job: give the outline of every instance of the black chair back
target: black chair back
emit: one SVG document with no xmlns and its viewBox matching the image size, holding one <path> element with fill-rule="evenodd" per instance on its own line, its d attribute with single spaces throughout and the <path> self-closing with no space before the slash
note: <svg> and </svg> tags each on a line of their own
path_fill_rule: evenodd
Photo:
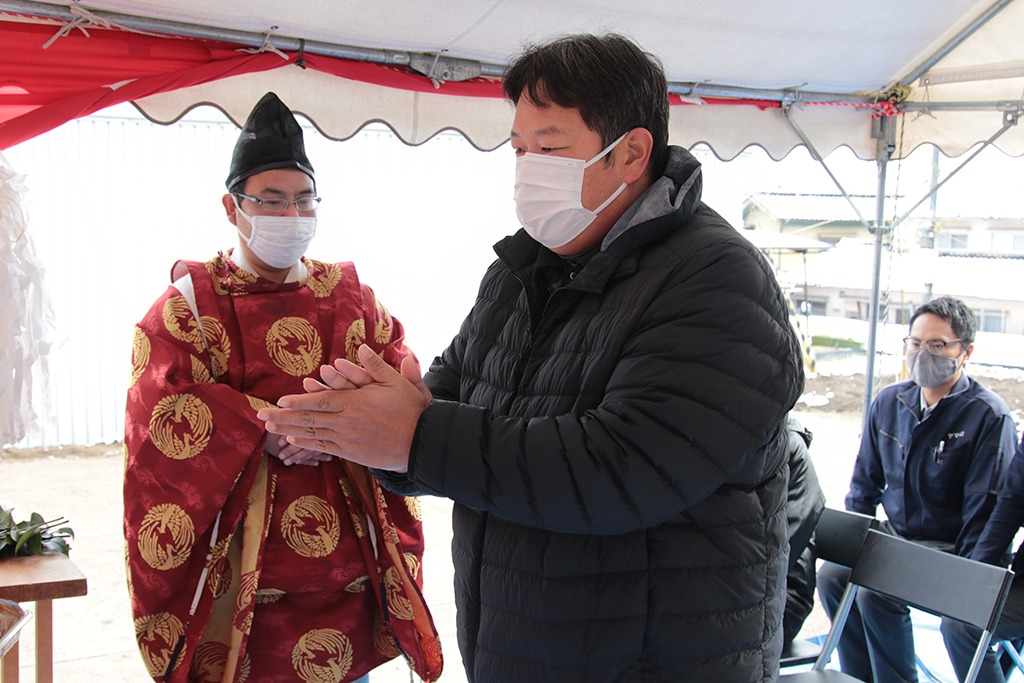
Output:
<svg viewBox="0 0 1024 683">
<path fill-rule="evenodd" d="M 815 541 L 819 559 L 824 560 L 850 568 L 854 566 L 860 553 L 862 544 L 867 536 L 869 530 L 878 528 L 879 521 L 874 517 L 855 512 L 826 508 L 822 512 L 815 530 Z"/>
</svg>

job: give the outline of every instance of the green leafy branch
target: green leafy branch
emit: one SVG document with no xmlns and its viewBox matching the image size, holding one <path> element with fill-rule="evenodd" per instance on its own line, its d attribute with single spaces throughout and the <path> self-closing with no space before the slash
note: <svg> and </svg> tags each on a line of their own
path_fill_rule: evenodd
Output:
<svg viewBox="0 0 1024 683">
<path fill-rule="evenodd" d="M 75 537 L 71 527 L 59 526 L 68 522 L 64 517 L 47 521 L 37 513 L 32 513 L 30 519 L 16 524 L 9 510 L 0 508 L 0 559 L 16 556 L 34 555 L 41 554 L 48 550 L 68 555 L 70 548 L 66 539 Z"/>
</svg>

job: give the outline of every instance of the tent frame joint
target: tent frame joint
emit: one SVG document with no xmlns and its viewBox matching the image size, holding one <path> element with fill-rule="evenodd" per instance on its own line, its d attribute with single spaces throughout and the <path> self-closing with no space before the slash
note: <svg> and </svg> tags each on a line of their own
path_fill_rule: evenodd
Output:
<svg viewBox="0 0 1024 683">
<path fill-rule="evenodd" d="M 812 158 L 818 162 L 842 194 L 857 216 L 862 225 L 871 230 L 871 226 L 866 220 L 841 183 L 828 166 L 822 156 L 805 133 L 799 126 L 792 117 L 793 102 L 788 102 L 783 105 L 782 109 L 785 119 L 812 155 Z"/>
</svg>

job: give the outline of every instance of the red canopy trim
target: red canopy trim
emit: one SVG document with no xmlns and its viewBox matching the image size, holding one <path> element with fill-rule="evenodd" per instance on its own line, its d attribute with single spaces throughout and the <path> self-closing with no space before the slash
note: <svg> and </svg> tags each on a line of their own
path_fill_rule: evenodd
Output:
<svg viewBox="0 0 1024 683">
<path fill-rule="evenodd" d="M 0 149 L 5 149 L 76 119 L 123 102 L 243 74 L 288 67 L 297 63 L 298 53 L 263 52 L 252 54 L 239 44 L 171 36 L 159 36 L 87 25 L 57 39 L 44 49 L 62 24 L 0 20 L 0 47 L 5 57 L 0 73 Z M 474 97 L 503 97 L 499 78 L 482 77 L 460 82 L 445 82 L 436 88 L 432 80 L 402 67 L 305 53 L 303 66 L 342 78 L 404 90 Z M 782 106 L 776 100 L 704 97 L 701 102 L 710 105 L 749 105 L 763 110 Z M 693 104 L 672 93 L 669 103 L 674 106 Z"/>
<path fill-rule="evenodd" d="M 239 51 L 241 45 L 204 40 L 144 35 L 127 31 L 89 27 L 89 36 L 75 32 L 59 39 L 46 49 L 41 46 L 54 35 L 56 25 L 0 21 L 0 46 L 5 62 L 0 73 L 0 149 L 4 149 L 53 129 L 70 120 L 87 115 L 116 104 L 237 75 L 285 67 L 295 64 L 299 54 L 291 52 L 286 59 L 272 52 L 250 54 Z M 484 78 L 444 83 L 437 90 L 430 79 L 399 67 L 307 54 L 304 66 L 343 78 L 407 90 L 480 97 L 502 97 L 500 81 Z"/>
</svg>

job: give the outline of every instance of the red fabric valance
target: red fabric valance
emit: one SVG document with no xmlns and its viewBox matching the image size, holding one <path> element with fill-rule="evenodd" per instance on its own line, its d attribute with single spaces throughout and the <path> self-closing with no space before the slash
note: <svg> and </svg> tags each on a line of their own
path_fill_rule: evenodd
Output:
<svg viewBox="0 0 1024 683">
<path fill-rule="evenodd" d="M 88 35 L 76 28 L 44 49 L 43 45 L 59 30 L 59 25 L 0 20 L 0 49 L 4 56 L 0 71 L 0 149 L 5 149 L 73 120 L 123 102 L 238 75 L 281 68 L 294 68 L 299 53 L 287 53 L 286 59 L 273 52 L 250 54 L 237 44 L 189 38 L 151 36 L 123 30 L 87 27 Z M 501 98 L 502 94 L 499 79 L 483 77 L 463 82 L 445 82 L 438 89 L 430 79 L 399 66 L 304 54 L 304 66 L 331 75 L 390 88 L 458 96 Z M 706 104 L 746 104 L 764 109 L 779 106 L 778 102 L 763 100 L 703 98 Z M 673 105 L 691 104 L 674 96 L 669 99 Z"/>
<path fill-rule="evenodd" d="M 287 60 L 272 52 L 253 54 L 239 51 L 240 45 L 203 40 L 143 35 L 120 30 L 88 28 L 89 36 L 76 29 L 44 50 L 43 46 L 59 28 L 55 25 L 0 21 L 0 50 L 5 55 L 0 70 L 0 149 L 5 149 L 78 118 L 119 103 L 237 75 L 285 67 L 293 68 L 299 54 L 289 52 Z M 500 85 L 497 80 L 484 78 L 458 83 L 444 83 L 438 91 L 429 79 L 406 70 L 378 64 L 305 54 L 305 67 L 345 78 L 389 87 L 466 96 L 501 97 Z"/>
</svg>

